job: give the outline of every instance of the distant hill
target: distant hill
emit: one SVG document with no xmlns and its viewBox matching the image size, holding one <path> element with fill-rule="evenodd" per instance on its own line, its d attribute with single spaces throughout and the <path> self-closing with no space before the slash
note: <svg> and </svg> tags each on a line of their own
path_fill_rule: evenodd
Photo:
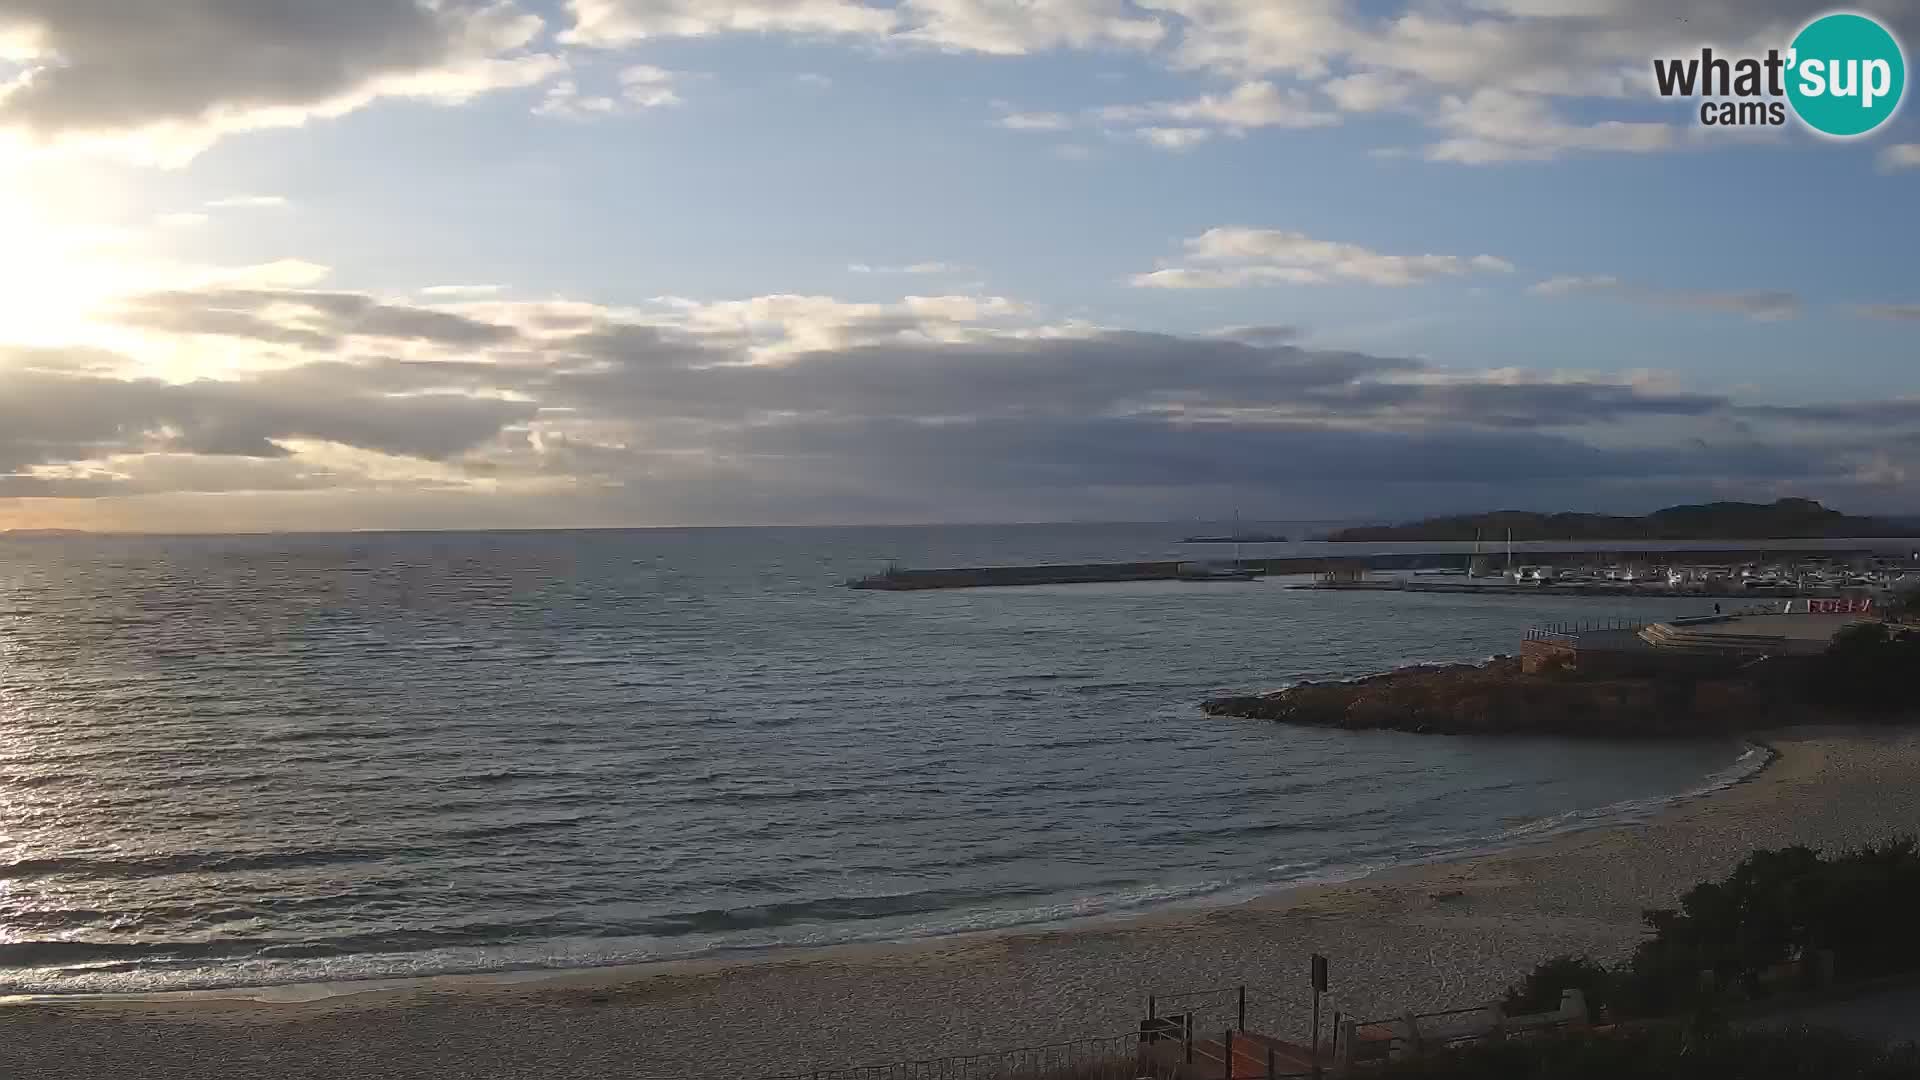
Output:
<svg viewBox="0 0 1920 1080">
<path fill-rule="evenodd" d="M 1348 528 L 1327 538 L 1341 541 L 1504 541 L 1510 528 L 1513 540 L 1710 540 L 1920 536 L 1920 531 L 1910 522 L 1846 515 L 1808 499 L 1784 498 L 1770 504 L 1723 502 L 1669 507 L 1641 517 L 1569 513 L 1543 514 L 1519 510 L 1435 518 L 1409 524 Z"/>
</svg>

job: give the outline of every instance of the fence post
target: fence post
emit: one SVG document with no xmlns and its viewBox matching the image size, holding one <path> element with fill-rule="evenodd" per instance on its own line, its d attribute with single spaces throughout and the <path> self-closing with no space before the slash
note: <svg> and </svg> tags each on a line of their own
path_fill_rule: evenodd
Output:
<svg viewBox="0 0 1920 1080">
<path fill-rule="evenodd" d="M 1238 988 L 1238 1029 L 1246 1031 L 1246 986 L 1242 983 Z"/>
<path fill-rule="evenodd" d="M 1148 1001 L 1148 1020 L 1156 1019 L 1156 996 L 1150 993 Z"/>
<path fill-rule="evenodd" d="M 1229 1026 L 1224 1032 L 1222 1041 L 1224 1062 L 1223 1067 L 1222 1080 L 1233 1080 L 1234 1064 L 1233 1029 Z"/>
<path fill-rule="evenodd" d="M 1357 1021 L 1350 1018 L 1343 1021 L 1336 1031 L 1335 1038 L 1337 1075 L 1348 1076 L 1352 1070 L 1357 1038 Z"/>
<path fill-rule="evenodd" d="M 1266 1051 L 1266 1072 L 1267 1080 L 1275 1080 L 1277 1075 L 1276 1068 L 1276 1054 L 1274 1049 L 1270 1044 Z"/>
<path fill-rule="evenodd" d="M 1191 1066 L 1193 1059 L 1193 1013 L 1190 1011 L 1183 1016 L 1183 1031 L 1182 1035 L 1183 1041 L 1184 1063 Z"/>
</svg>

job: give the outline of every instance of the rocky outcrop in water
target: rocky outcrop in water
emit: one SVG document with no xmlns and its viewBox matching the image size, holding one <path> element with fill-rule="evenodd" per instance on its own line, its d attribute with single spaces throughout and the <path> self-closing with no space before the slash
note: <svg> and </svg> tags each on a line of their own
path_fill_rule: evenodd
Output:
<svg viewBox="0 0 1920 1080">
<path fill-rule="evenodd" d="M 1761 680 L 1746 678 L 1701 679 L 1678 676 L 1597 678 L 1565 672 L 1523 673 L 1519 658 L 1499 657 L 1483 665 L 1418 666 L 1353 681 L 1305 683 L 1270 694 L 1209 699 L 1201 706 L 1209 714 L 1354 730 L 1381 729 L 1443 734 L 1534 734 L 1603 737 L 1681 737 L 1722 734 L 1783 722 L 1777 695 L 1768 693 Z"/>
</svg>

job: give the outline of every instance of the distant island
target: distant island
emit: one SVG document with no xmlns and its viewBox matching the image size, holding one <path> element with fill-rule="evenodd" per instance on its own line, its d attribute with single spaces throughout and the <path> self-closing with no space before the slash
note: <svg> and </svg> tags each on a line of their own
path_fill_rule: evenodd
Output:
<svg viewBox="0 0 1920 1080">
<path fill-rule="evenodd" d="M 1713 540 L 1920 536 L 1913 526 L 1876 518 L 1851 516 L 1808 499 L 1784 498 L 1771 503 L 1720 502 L 1669 507 L 1641 517 L 1572 513 L 1545 514 L 1525 511 L 1499 511 L 1483 514 L 1440 517 L 1407 524 L 1349 528 L 1330 535 L 1330 541 L 1469 541 L 1504 542 L 1510 534 L 1514 541 L 1622 540 Z"/>
</svg>

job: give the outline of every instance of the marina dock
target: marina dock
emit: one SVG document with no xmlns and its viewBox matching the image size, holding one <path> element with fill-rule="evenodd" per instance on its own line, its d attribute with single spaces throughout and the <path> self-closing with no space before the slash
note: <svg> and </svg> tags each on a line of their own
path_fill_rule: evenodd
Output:
<svg viewBox="0 0 1920 1080">
<path fill-rule="evenodd" d="M 885 591 L 1214 579 L 1226 567 L 1262 576 L 1317 576 L 1316 582 L 1295 584 L 1291 588 L 1360 591 L 1398 591 L 1581 596 L 1750 595 L 1767 598 L 1838 596 L 1838 587 L 1777 587 L 1745 592 L 1735 580 L 1728 589 L 1702 588 L 1702 581 L 1670 586 L 1662 582 L 1593 580 L 1517 582 L 1489 567 L 1493 557 L 1484 552 L 1472 556 L 1457 550 L 1328 552 L 1324 543 L 1312 554 L 1220 560 L 1184 560 L 903 569 L 896 567 L 844 582 L 847 588 Z M 1732 566 L 1820 559 L 1840 563 L 1883 560 L 1886 553 L 1871 546 L 1839 547 L 1809 543 L 1804 547 L 1762 541 L 1749 546 L 1659 550 L 1631 547 L 1545 549 L 1536 545 L 1524 553 L 1529 562 L 1575 567 L 1629 563 L 1640 566 Z M 1367 578 L 1371 571 L 1397 572 L 1414 576 Z M 1902 561 L 1920 571 L 1920 564 L 1903 553 Z M 1442 572 L 1426 578 L 1417 576 L 1420 571 Z M 1469 561 L 1477 576 L 1467 575 Z"/>
</svg>

